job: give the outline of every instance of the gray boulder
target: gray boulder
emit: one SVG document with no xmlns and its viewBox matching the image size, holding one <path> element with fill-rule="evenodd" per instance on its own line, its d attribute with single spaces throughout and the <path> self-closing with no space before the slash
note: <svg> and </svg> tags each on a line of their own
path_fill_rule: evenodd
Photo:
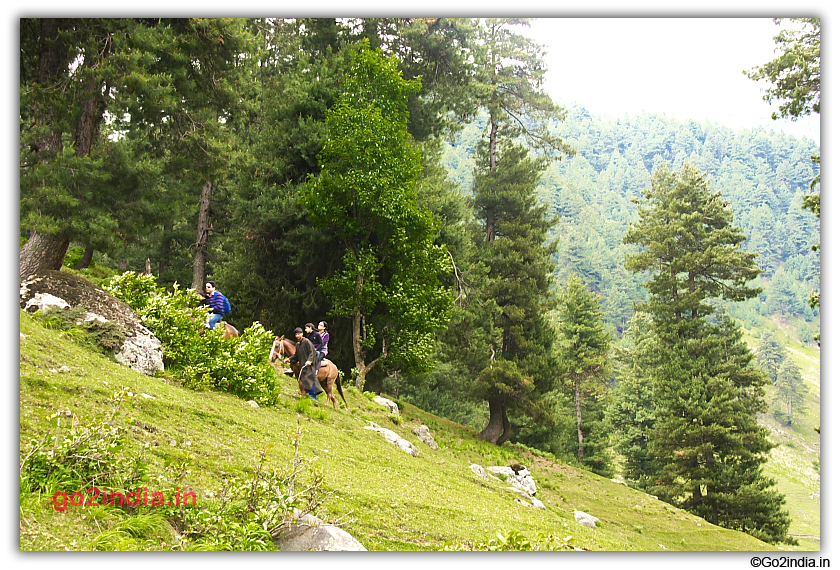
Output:
<svg viewBox="0 0 840 570">
<path fill-rule="evenodd" d="M 596 524 L 600 519 L 582 511 L 574 510 L 574 516 L 577 522 L 582 525 L 591 528 L 596 529 Z"/>
<path fill-rule="evenodd" d="M 326 524 L 316 517 L 310 514 L 301 516 L 300 511 L 296 510 L 294 518 L 286 525 L 274 539 L 275 545 L 282 551 L 366 551 L 365 547 L 351 535 L 342 529 L 333 525 Z"/>
<path fill-rule="evenodd" d="M 501 475 L 505 476 L 507 483 L 514 487 L 522 490 L 532 497 L 536 495 L 537 487 L 535 482 L 528 469 L 523 467 L 517 471 L 508 466 L 490 466 L 486 468 L 489 473 L 496 475 Z"/>
<path fill-rule="evenodd" d="M 106 291 L 84 279 L 61 271 L 45 271 L 29 277 L 20 283 L 20 308 L 30 312 L 35 312 L 52 307 L 68 308 L 82 306 L 87 310 L 86 320 L 96 319 L 105 322 L 114 322 L 122 328 L 126 336 L 122 345 L 115 353 L 116 360 L 144 374 L 153 375 L 164 368 L 161 342 L 147 329 L 141 324 L 140 317 L 127 305 Z"/>
<path fill-rule="evenodd" d="M 400 436 L 391 430 L 379 426 L 373 422 L 369 422 L 371 425 L 364 428 L 365 429 L 376 431 L 380 433 L 385 439 L 395 445 L 402 450 L 411 455 L 417 457 L 419 453 L 413 444 Z"/>
<path fill-rule="evenodd" d="M 470 469 L 477 475 L 484 479 L 488 479 L 488 474 L 487 476 L 486 472 L 483 467 L 477 464 L 472 464 L 471 466 L 470 464 Z"/>
<path fill-rule="evenodd" d="M 374 396 L 373 401 L 389 409 L 390 413 L 397 415 L 399 415 L 399 410 L 398 405 L 394 402 L 388 399 L 384 398 L 380 396 Z"/>
<path fill-rule="evenodd" d="M 440 449 L 434 438 L 431 434 L 428 427 L 424 425 L 412 427 L 412 432 L 423 442 L 428 445 L 431 449 L 436 450 Z"/>
</svg>

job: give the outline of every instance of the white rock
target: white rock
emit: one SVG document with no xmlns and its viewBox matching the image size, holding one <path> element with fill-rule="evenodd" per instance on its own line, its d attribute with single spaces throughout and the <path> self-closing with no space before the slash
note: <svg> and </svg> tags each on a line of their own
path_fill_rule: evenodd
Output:
<svg viewBox="0 0 840 570">
<path fill-rule="evenodd" d="M 380 396 L 374 396 L 373 401 L 389 409 L 391 413 L 399 415 L 399 410 L 398 405 L 394 402 L 388 399 L 384 398 Z"/>
<path fill-rule="evenodd" d="M 544 510 L 547 510 L 546 506 L 541 501 L 537 499 L 532 497 L 531 500 L 534 507 Z"/>
<path fill-rule="evenodd" d="M 591 528 L 596 528 L 596 524 L 600 519 L 582 511 L 574 510 L 574 516 L 577 522 L 582 525 Z"/>
<path fill-rule="evenodd" d="M 424 425 L 419 426 L 412 427 L 412 432 L 417 435 L 419 439 L 429 446 L 432 450 L 437 450 L 440 448 L 431 434 L 429 428 Z"/>
<path fill-rule="evenodd" d="M 146 327 L 138 326 L 136 335 L 127 337 L 119 352 L 114 355 L 117 361 L 128 366 L 137 371 L 152 376 L 164 369 L 162 350 L 162 344 Z"/>
<path fill-rule="evenodd" d="M 70 304 L 58 297 L 47 293 L 36 293 L 33 297 L 26 302 L 25 309 L 29 312 L 42 311 L 52 307 L 58 307 L 64 309 L 69 308 Z M 29 310 L 34 307 L 36 311 L 31 311 Z"/>
<path fill-rule="evenodd" d="M 333 525 L 324 524 L 320 519 L 311 515 L 300 516 L 300 512 L 296 510 L 296 516 L 292 523 L 288 525 L 274 541 L 280 551 L 366 551 L 365 547 L 351 535 L 342 529 Z"/>
<path fill-rule="evenodd" d="M 245 403 L 247 404 L 254 408 L 259 408 L 259 404 L 255 401 L 254 400 L 250 400 Z"/>
<path fill-rule="evenodd" d="M 391 430 L 386 429 L 379 426 L 373 422 L 368 422 L 372 425 L 363 428 L 379 432 L 387 440 L 406 452 L 415 457 L 419 455 L 419 453 L 413 444 L 403 438 Z"/>
<path fill-rule="evenodd" d="M 514 487 L 521 489 L 526 492 L 529 496 L 534 496 L 538 490 L 535 482 L 528 469 L 524 468 L 516 472 L 510 466 L 489 466 L 486 470 L 492 474 L 503 475 L 506 477 L 507 483 Z"/>
<path fill-rule="evenodd" d="M 483 467 L 477 464 L 472 464 L 471 466 L 470 464 L 470 469 L 477 475 L 483 478 L 484 479 L 488 479 L 488 476 L 485 471 Z"/>
</svg>

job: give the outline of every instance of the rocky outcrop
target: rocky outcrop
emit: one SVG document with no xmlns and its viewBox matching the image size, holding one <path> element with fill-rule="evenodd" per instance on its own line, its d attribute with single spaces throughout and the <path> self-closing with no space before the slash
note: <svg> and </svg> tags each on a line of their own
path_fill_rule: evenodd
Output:
<svg viewBox="0 0 840 570">
<path fill-rule="evenodd" d="M 528 469 L 522 466 L 516 470 L 509 466 L 490 466 L 485 469 L 491 474 L 504 476 L 507 483 L 512 486 L 522 490 L 531 497 L 536 496 L 537 489 L 536 484 Z"/>
<path fill-rule="evenodd" d="M 379 426 L 373 422 L 369 422 L 371 425 L 364 428 L 365 429 L 376 431 L 380 433 L 385 439 L 395 445 L 402 450 L 411 455 L 417 457 L 419 453 L 413 444 L 400 436 L 391 430 Z"/>
<path fill-rule="evenodd" d="M 311 514 L 301 515 L 297 509 L 295 515 L 291 521 L 285 526 L 273 541 L 280 551 L 367 551 L 365 547 L 351 535 L 342 529 L 333 525 L 326 524 L 321 520 Z"/>
<path fill-rule="evenodd" d="M 115 353 L 116 360 L 144 374 L 153 375 L 164 368 L 161 342 L 147 329 L 141 324 L 140 317 L 127 305 L 109 293 L 80 277 L 58 271 L 45 271 L 29 277 L 20 284 L 20 307 L 29 312 L 34 312 L 52 307 L 68 308 L 82 306 L 87 310 L 86 320 L 96 319 L 105 322 L 117 323 L 123 330 L 126 336 L 124 342 Z"/>
<path fill-rule="evenodd" d="M 438 450 L 439 447 L 434 438 L 431 434 L 429 428 L 424 425 L 412 427 L 412 432 L 424 443 L 434 450 Z"/>
<path fill-rule="evenodd" d="M 373 401 L 389 409 L 390 413 L 397 415 L 399 415 L 399 410 L 398 405 L 394 402 L 388 399 L 384 398 L 380 396 L 374 396 Z"/>
</svg>

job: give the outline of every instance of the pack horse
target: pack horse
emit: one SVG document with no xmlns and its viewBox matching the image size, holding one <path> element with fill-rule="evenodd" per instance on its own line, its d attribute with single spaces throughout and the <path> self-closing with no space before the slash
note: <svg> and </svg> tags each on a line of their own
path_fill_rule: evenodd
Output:
<svg viewBox="0 0 840 570">
<path fill-rule="evenodd" d="M 319 382 L 324 389 L 328 399 L 337 410 L 337 399 L 333 392 L 334 387 L 337 388 L 338 392 L 346 406 L 347 404 L 343 392 L 341 384 L 341 374 L 337 367 L 328 359 L 324 358 L 318 371 L 317 377 Z M 279 359 L 285 360 L 296 353 L 296 345 L 292 340 L 288 339 L 283 335 L 275 338 L 269 357 L 270 362 L 273 363 Z M 293 373 L 300 383 L 300 362 L 290 364 Z M 302 386 L 300 386 L 301 396 L 306 397 L 307 395 Z"/>
</svg>

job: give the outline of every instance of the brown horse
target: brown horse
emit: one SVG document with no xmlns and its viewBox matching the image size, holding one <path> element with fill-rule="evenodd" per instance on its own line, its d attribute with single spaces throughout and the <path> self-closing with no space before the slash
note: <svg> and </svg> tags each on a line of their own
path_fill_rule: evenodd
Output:
<svg viewBox="0 0 840 570">
<path fill-rule="evenodd" d="M 221 320 L 218 324 L 220 326 L 224 326 L 225 333 L 223 338 L 228 339 L 232 337 L 239 337 L 240 335 L 238 330 L 232 325 Z"/>
<path fill-rule="evenodd" d="M 232 337 L 239 337 L 240 335 L 239 331 L 232 325 L 223 321 L 221 321 L 216 325 L 224 329 L 224 338 L 228 339 Z M 205 325 L 204 330 L 201 330 L 200 335 L 203 336 L 208 330 Z"/>
<path fill-rule="evenodd" d="M 327 395 L 328 401 L 332 402 L 333 406 L 337 409 L 337 399 L 333 393 L 333 388 L 337 387 L 339 393 L 346 406 L 347 404 L 343 392 L 341 382 L 341 373 L 334 364 L 324 357 L 317 375 L 319 382 L 324 389 Z M 292 341 L 283 335 L 275 338 L 269 357 L 270 362 L 274 363 L 279 358 L 285 360 L 296 353 L 296 344 Z M 298 380 L 302 398 L 307 395 L 300 383 L 300 372 L 301 364 L 297 362 L 289 364 L 293 373 Z"/>
</svg>

